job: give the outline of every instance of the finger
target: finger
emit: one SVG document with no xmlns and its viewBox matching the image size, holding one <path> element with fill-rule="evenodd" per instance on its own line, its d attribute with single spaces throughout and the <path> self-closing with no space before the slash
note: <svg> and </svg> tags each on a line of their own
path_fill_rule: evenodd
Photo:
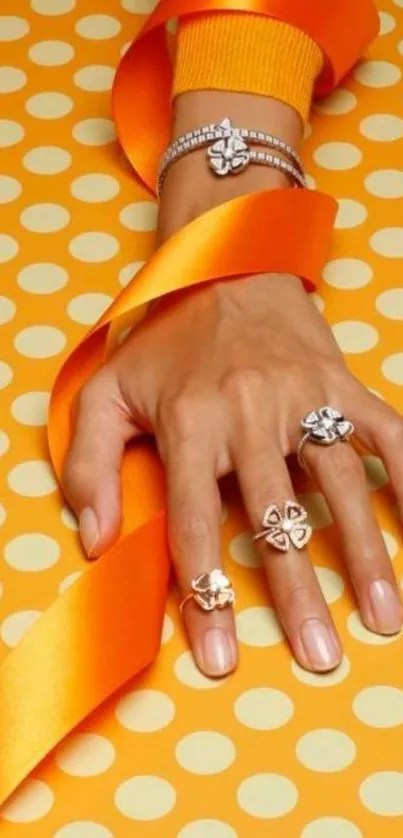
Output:
<svg viewBox="0 0 403 838">
<path fill-rule="evenodd" d="M 301 551 L 291 545 L 287 552 L 280 552 L 260 538 L 256 543 L 260 549 L 272 596 L 281 622 L 297 659 L 305 668 L 317 671 L 327 671 L 338 665 L 342 653 L 341 648 L 330 612 L 324 599 L 306 549 Z M 296 500 L 290 478 L 281 450 L 256 434 L 253 439 L 239 439 L 233 456 L 246 508 L 255 533 L 261 530 L 264 511 L 272 503 L 276 503 L 282 513 L 286 500 Z"/>
<path fill-rule="evenodd" d="M 357 597 L 364 622 L 371 630 L 384 634 L 396 633 L 402 626 L 403 611 L 398 588 L 385 544 L 369 500 L 363 464 L 361 459 L 350 444 L 339 442 L 328 447 L 307 443 L 304 452 L 304 461 L 320 487 L 327 501 L 335 522 L 341 531 L 345 559 Z"/>
<path fill-rule="evenodd" d="M 122 400 L 113 370 L 105 367 L 82 388 L 75 406 L 74 431 L 72 442 L 63 466 L 62 485 L 68 501 L 79 519 L 80 536 L 88 557 L 93 558 L 105 550 L 116 538 L 119 532 L 121 513 L 120 480 L 120 466 L 125 444 L 136 433 L 136 429 L 119 405 Z"/>
</svg>

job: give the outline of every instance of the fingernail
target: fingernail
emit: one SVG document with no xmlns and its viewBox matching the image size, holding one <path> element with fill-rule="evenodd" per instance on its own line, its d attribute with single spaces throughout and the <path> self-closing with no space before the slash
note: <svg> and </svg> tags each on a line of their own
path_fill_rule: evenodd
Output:
<svg viewBox="0 0 403 838">
<path fill-rule="evenodd" d="M 222 675 L 227 673 L 233 669 L 236 663 L 236 659 L 234 646 L 231 642 L 226 633 L 220 628 L 211 628 L 205 632 L 202 642 L 202 647 L 201 651 L 203 668 L 207 675 Z"/>
<path fill-rule="evenodd" d="M 335 640 L 332 632 L 325 623 L 316 618 L 312 618 L 305 621 L 302 626 L 300 632 L 301 639 L 307 656 L 312 669 L 323 671 L 329 670 L 338 665 L 341 656 L 339 647 Z"/>
<path fill-rule="evenodd" d="M 81 512 L 79 518 L 79 530 L 81 539 L 87 555 L 91 558 L 99 540 L 100 535 L 98 523 L 96 515 L 91 507 L 85 507 Z"/>
<path fill-rule="evenodd" d="M 395 592 L 391 584 L 386 580 L 379 579 L 371 583 L 369 592 L 372 609 L 377 629 L 381 632 L 392 633 L 399 631 L 402 624 L 402 604 Z"/>
</svg>

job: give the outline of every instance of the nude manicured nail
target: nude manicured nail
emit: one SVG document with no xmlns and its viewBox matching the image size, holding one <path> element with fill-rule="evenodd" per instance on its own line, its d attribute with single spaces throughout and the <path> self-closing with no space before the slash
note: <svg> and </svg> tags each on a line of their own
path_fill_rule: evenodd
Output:
<svg viewBox="0 0 403 838">
<path fill-rule="evenodd" d="M 312 618 L 305 621 L 302 626 L 300 632 L 300 637 L 310 664 L 314 670 L 326 671 L 331 669 L 338 665 L 341 657 L 340 650 L 331 631 L 325 623 L 316 618 Z"/>
<path fill-rule="evenodd" d="M 100 536 L 97 518 L 92 508 L 86 507 L 81 512 L 79 518 L 79 528 L 80 536 L 88 557 L 92 557 L 94 551 L 97 545 Z"/>
<path fill-rule="evenodd" d="M 395 592 L 391 584 L 386 580 L 379 579 L 371 583 L 369 591 L 371 606 L 377 629 L 381 632 L 392 633 L 399 631 L 401 627 L 403 613 L 402 604 Z"/>
<path fill-rule="evenodd" d="M 201 652 L 203 669 L 209 675 L 223 675 L 229 672 L 234 668 L 236 661 L 234 646 L 231 641 L 223 630 L 219 628 L 211 628 L 206 631 L 202 639 Z"/>
</svg>

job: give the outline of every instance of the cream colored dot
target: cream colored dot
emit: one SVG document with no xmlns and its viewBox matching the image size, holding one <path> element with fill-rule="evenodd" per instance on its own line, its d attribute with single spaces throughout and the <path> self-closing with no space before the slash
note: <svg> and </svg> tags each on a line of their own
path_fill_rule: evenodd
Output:
<svg viewBox="0 0 403 838">
<path fill-rule="evenodd" d="M 119 20 L 109 15 L 103 14 L 94 14 L 81 18 L 76 24 L 75 29 L 78 35 L 84 38 L 92 40 L 103 40 L 115 37 L 119 33 L 121 26 Z"/>
<path fill-rule="evenodd" d="M 127 11 L 132 13 L 139 14 L 147 14 L 151 13 L 157 4 L 158 0 L 121 0 L 122 7 Z"/>
<path fill-rule="evenodd" d="M 358 719 L 366 725 L 377 728 L 390 728 L 399 726 L 403 724 L 403 691 L 392 686 L 381 685 L 366 688 L 357 694 L 353 703 L 353 710 Z"/>
<path fill-rule="evenodd" d="M 237 796 L 239 806 L 248 814 L 254 817 L 270 819 L 284 816 L 296 807 L 298 800 L 298 791 L 293 782 L 284 776 L 272 773 L 262 773 L 247 777 L 239 786 Z"/>
<path fill-rule="evenodd" d="M 387 645 L 396 641 L 401 637 L 401 632 L 393 635 L 381 635 L 370 631 L 362 623 L 360 615 L 358 611 L 354 611 L 350 615 L 347 622 L 347 627 L 350 634 L 357 640 L 367 645 L 371 645 L 378 646 Z"/>
<path fill-rule="evenodd" d="M 222 734 L 214 731 L 197 731 L 182 738 L 178 743 L 175 752 L 176 759 L 181 767 L 192 773 L 200 775 L 210 775 L 219 773 L 227 769 L 234 761 L 236 757 L 236 750 L 231 740 Z"/>
<path fill-rule="evenodd" d="M 13 377 L 13 372 L 10 366 L 5 362 L 0 360 L 0 389 L 6 388 L 11 381 Z"/>
<path fill-rule="evenodd" d="M 7 516 L 6 511 L 3 505 L 3 504 L 0 503 L 0 526 L 2 526 L 5 521 Z"/>
<path fill-rule="evenodd" d="M 387 35 L 395 29 L 396 25 L 396 21 L 394 17 L 390 14 L 381 10 L 379 13 L 380 23 L 380 28 L 379 35 Z"/>
<path fill-rule="evenodd" d="M 362 224 L 366 219 L 368 215 L 368 212 L 365 206 L 361 203 L 351 199 L 338 199 L 338 210 L 335 222 L 336 229 L 352 229 Z"/>
<path fill-rule="evenodd" d="M 0 326 L 10 321 L 14 317 L 16 310 L 16 305 L 12 300 L 7 297 L 0 295 Z"/>
<path fill-rule="evenodd" d="M 232 559 L 238 564 L 245 567 L 253 568 L 260 567 L 262 563 L 261 557 L 252 540 L 252 536 L 248 531 L 235 536 L 230 542 L 229 547 L 229 552 Z"/>
<path fill-rule="evenodd" d="M 382 364 L 382 372 L 385 378 L 394 384 L 403 385 L 403 352 L 399 352 L 386 357 Z"/>
<path fill-rule="evenodd" d="M 31 0 L 32 9 L 37 13 L 48 16 L 56 16 L 63 15 L 74 10 L 76 6 L 76 0 L 57 0 L 56 4 L 54 0 Z"/>
<path fill-rule="evenodd" d="M 90 821 L 76 821 L 65 825 L 54 834 L 54 838 L 113 838 L 112 832 L 101 824 Z"/>
<path fill-rule="evenodd" d="M 237 838 L 237 834 L 231 826 L 221 821 L 210 819 L 204 819 L 202 820 L 194 821 L 188 824 L 177 834 L 177 838 Z"/>
<path fill-rule="evenodd" d="M 264 647 L 274 645 L 283 641 L 284 635 L 276 614 L 274 610 L 265 606 L 253 606 L 239 612 L 236 617 L 237 632 L 240 642 L 250 646 Z"/>
<path fill-rule="evenodd" d="M 22 424 L 27 426 L 38 427 L 46 425 L 48 414 L 48 409 L 50 397 L 49 393 L 45 391 L 37 391 L 23 394 L 15 399 L 11 406 L 11 411 L 14 418 Z"/>
<path fill-rule="evenodd" d="M 175 715 L 175 705 L 169 696 L 162 692 L 152 689 L 144 689 L 142 690 L 136 690 L 126 695 L 117 703 L 116 710 L 116 716 L 121 725 L 131 731 L 144 733 L 159 730 L 169 725 L 172 721 Z"/>
<path fill-rule="evenodd" d="M 324 312 L 325 308 L 325 303 L 323 299 L 320 295 L 313 291 L 310 295 L 311 300 L 318 310 L 322 313 Z"/>
<path fill-rule="evenodd" d="M 301 834 L 300 838 L 364 838 L 361 830 L 353 823 L 342 818 L 336 817 L 322 817 L 306 825 Z"/>
<path fill-rule="evenodd" d="M 351 354 L 356 354 L 369 351 L 378 343 L 379 339 L 378 331 L 368 323 L 360 321 L 342 321 L 332 326 L 333 334 L 340 348 L 344 353 Z"/>
<path fill-rule="evenodd" d="M 3 204 L 11 202 L 18 198 L 22 191 L 22 186 L 19 181 L 15 178 L 5 175 L 0 175 L 0 204 Z"/>
<path fill-rule="evenodd" d="M 74 47 L 70 44 L 62 41 L 54 40 L 48 40 L 35 43 L 28 52 L 29 57 L 32 62 L 41 66 L 61 66 L 66 64 L 73 60 L 75 53 Z"/>
<path fill-rule="evenodd" d="M 121 212 L 119 217 L 123 226 L 132 231 L 143 232 L 153 231 L 156 227 L 158 212 L 158 208 L 157 204 L 150 201 L 144 201 L 127 205 Z"/>
<path fill-rule="evenodd" d="M 75 571 L 67 576 L 63 579 L 59 586 L 59 594 L 63 594 L 67 590 L 83 575 L 83 571 Z"/>
<path fill-rule="evenodd" d="M 327 526 L 332 523 L 332 517 L 328 506 L 323 496 L 316 492 L 310 493 L 298 493 L 298 500 L 307 511 L 310 523 L 316 530 Z"/>
<path fill-rule="evenodd" d="M 368 139 L 381 142 L 394 141 L 403 138 L 403 119 L 391 114 L 374 114 L 362 120 L 360 124 L 360 132 Z"/>
<path fill-rule="evenodd" d="M 362 260 L 354 258 L 339 258 L 328 261 L 323 270 L 323 277 L 326 283 L 333 287 L 345 290 L 360 288 L 368 284 L 372 279 L 373 275 L 373 271 L 370 265 Z"/>
<path fill-rule="evenodd" d="M 342 597 L 344 592 L 344 582 L 341 576 L 335 571 L 325 567 L 314 566 L 316 567 L 314 568 L 318 581 L 323 593 L 325 600 L 328 604 L 332 604 Z"/>
<path fill-rule="evenodd" d="M 84 67 L 77 71 L 74 76 L 74 82 L 78 88 L 88 92 L 101 92 L 111 90 L 115 74 L 115 68 L 105 65 L 89 65 L 91 66 Z"/>
<path fill-rule="evenodd" d="M 388 481 L 388 475 L 381 459 L 375 456 L 369 455 L 365 455 L 362 459 L 366 474 L 367 483 L 369 490 L 376 490 L 385 485 Z"/>
<path fill-rule="evenodd" d="M 30 115 L 39 119 L 53 120 L 61 118 L 69 114 L 73 108 L 74 104 L 72 99 L 67 95 L 56 92 L 50 91 L 34 95 L 27 100 L 26 105 L 26 109 Z"/>
<path fill-rule="evenodd" d="M 105 232 L 87 232 L 77 236 L 70 242 L 69 249 L 72 256 L 81 261 L 91 263 L 98 263 L 112 259 L 119 250 L 119 241 L 112 235 Z"/>
<path fill-rule="evenodd" d="M 67 271 L 62 266 L 51 263 L 34 263 L 27 266 L 20 271 L 17 277 L 18 285 L 24 290 L 30 293 L 44 295 L 56 292 L 65 286 L 69 279 Z"/>
<path fill-rule="evenodd" d="M 385 544 L 389 557 L 393 560 L 397 555 L 399 551 L 399 546 L 395 538 L 387 531 L 381 529 L 381 531 Z"/>
<path fill-rule="evenodd" d="M 403 8 L 403 0 L 393 0 L 394 4 L 399 7 Z"/>
<path fill-rule="evenodd" d="M 76 322 L 85 325 L 91 325 L 95 323 L 112 303 L 114 299 L 106 294 L 98 293 L 93 293 L 89 292 L 73 298 L 69 303 L 67 307 L 67 312 L 70 318 Z"/>
<path fill-rule="evenodd" d="M 317 164 L 327 169 L 336 171 L 341 170 L 348 170 L 358 166 L 362 159 L 362 153 L 358 147 L 350 143 L 344 142 L 329 142 L 318 146 L 314 153 L 314 158 Z"/>
<path fill-rule="evenodd" d="M 296 755 L 298 760 L 307 768 L 314 771 L 326 773 L 341 771 L 350 765 L 356 757 L 356 746 L 352 739 L 341 731 L 333 729 L 318 729 L 311 731 L 299 738 L 296 745 Z"/>
<path fill-rule="evenodd" d="M 403 815 L 403 773 L 395 771 L 380 771 L 368 776 L 361 785 L 359 791 L 359 796 L 362 803 L 369 811 L 377 815 L 394 817 Z"/>
<path fill-rule="evenodd" d="M 394 199 L 403 197 L 403 171 L 395 169 L 384 169 L 371 172 L 365 179 L 364 183 L 365 187 L 369 193 L 377 197 L 388 199 Z"/>
<path fill-rule="evenodd" d="M 7 563 L 16 570 L 23 571 L 42 571 L 54 565 L 58 561 L 60 554 L 60 546 L 56 540 L 42 533 L 27 533 L 16 537 L 7 543 L 4 550 L 4 557 Z"/>
<path fill-rule="evenodd" d="M 30 358 L 46 358 L 51 357 L 59 353 L 64 349 L 66 342 L 66 337 L 60 330 L 55 327 L 44 325 L 28 327 L 18 333 L 14 340 L 14 345 L 18 352 L 23 355 Z"/>
<path fill-rule="evenodd" d="M 0 456 L 3 456 L 9 450 L 10 446 L 10 442 L 9 438 L 5 432 L 1 430 L 0 431 Z"/>
<path fill-rule="evenodd" d="M 28 21 L 20 17 L 8 15 L 1 15 L 0 20 L 0 41 L 13 41 L 18 40 L 23 37 L 29 32 L 30 28 Z"/>
<path fill-rule="evenodd" d="M 364 61 L 358 65 L 354 72 L 355 79 L 362 84 L 369 87 L 378 88 L 384 88 L 395 84 L 401 79 L 401 71 L 398 66 L 390 62 L 384 61 Z"/>
<path fill-rule="evenodd" d="M 33 149 L 26 153 L 22 161 L 25 168 L 32 173 L 40 175 L 50 175 L 57 174 L 64 171 L 70 167 L 72 162 L 72 157 L 70 153 L 62 148 L 51 146 L 40 146 Z"/>
<path fill-rule="evenodd" d="M 344 656 L 337 668 L 330 672 L 318 674 L 307 670 L 303 668 L 293 659 L 291 663 L 291 668 L 294 676 L 301 682 L 309 686 L 321 688 L 331 687 L 345 680 L 350 673 L 351 666 L 349 660 Z"/>
<path fill-rule="evenodd" d="M 8 486 L 16 493 L 26 497 L 39 497 L 44 496 L 56 491 L 57 486 L 53 472 L 48 462 L 39 460 L 30 460 L 17 465 L 8 473 Z"/>
<path fill-rule="evenodd" d="M 288 695 L 280 690 L 262 687 L 248 690 L 241 694 L 235 703 L 234 708 L 235 715 L 239 722 L 252 729 L 259 730 L 273 730 L 284 726 L 292 717 L 294 713 L 294 706 L 292 701 Z"/>
<path fill-rule="evenodd" d="M 162 633 L 161 639 L 161 643 L 164 645 L 169 642 L 172 637 L 174 633 L 174 624 L 170 616 L 165 613 L 164 617 Z"/>
<path fill-rule="evenodd" d="M 122 286 L 127 286 L 130 282 L 144 266 L 146 263 L 143 261 L 139 261 L 130 263 L 122 268 L 119 274 L 119 281 Z"/>
<path fill-rule="evenodd" d="M 113 177 L 109 175 L 96 173 L 84 175 L 73 181 L 71 185 L 71 191 L 74 197 L 85 202 L 94 203 L 101 203 L 112 199 L 119 193 L 120 189 L 119 182 Z"/>
<path fill-rule="evenodd" d="M 98 775 L 108 770 L 115 760 L 115 749 L 111 742 L 106 738 L 97 734 L 89 733 L 75 733 L 68 740 L 56 749 L 55 754 L 55 761 L 59 768 L 69 775 L 80 777 L 89 777 Z"/>
<path fill-rule="evenodd" d="M 152 821 L 165 816 L 174 808 L 176 801 L 176 792 L 173 786 L 163 778 L 150 775 L 140 775 L 129 779 L 119 785 L 115 794 L 115 805 L 122 815 L 134 820 L 147 821 Z"/>
<path fill-rule="evenodd" d="M 316 180 L 311 174 L 307 173 L 306 173 L 305 177 L 308 189 L 313 190 L 317 189 L 317 184 Z"/>
<path fill-rule="evenodd" d="M 57 232 L 66 227 L 70 221 L 70 214 L 68 210 L 57 204 L 47 203 L 33 204 L 27 208 L 21 213 L 20 220 L 23 227 L 32 232 L 39 233 L 48 233 Z"/>
<path fill-rule="evenodd" d="M 219 687 L 224 683 L 225 679 L 216 679 L 208 678 L 201 673 L 194 662 L 193 657 L 190 651 L 185 651 L 176 659 L 174 667 L 174 672 L 177 679 L 186 686 L 195 689 L 214 689 Z"/>
<path fill-rule="evenodd" d="M 403 320 L 403 288 L 396 288 L 394 289 L 390 289 L 379 294 L 376 300 L 376 308 L 384 316 L 393 320 Z"/>
<path fill-rule="evenodd" d="M 54 805 L 54 794 L 50 787 L 43 781 L 35 779 L 27 779 L 11 797 L 6 804 L 1 810 L 1 816 L 4 821 L 11 823 L 30 823 L 39 820 L 47 815 Z"/>
<path fill-rule="evenodd" d="M 9 235 L 0 233 L 0 263 L 4 263 L 10 261 L 17 255 L 19 248 L 18 242 L 13 238 Z M 1 131 L 1 124 L 0 129 Z"/>
<path fill-rule="evenodd" d="M 370 244 L 373 250 L 380 255 L 389 258 L 403 258 L 403 227 L 393 227 L 389 228 L 383 228 L 374 233 L 370 239 Z"/>
<path fill-rule="evenodd" d="M 25 132 L 24 128 L 19 124 L 11 120 L 0 119 L 0 148 L 11 147 L 21 141 L 24 136 Z"/>
<path fill-rule="evenodd" d="M 129 41 L 122 45 L 122 46 L 119 51 L 121 57 L 123 57 L 129 49 L 133 44 L 133 40 L 129 40 Z"/>
<path fill-rule="evenodd" d="M 14 647 L 17 646 L 24 636 L 41 615 L 41 612 L 36 610 L 27 610 L 14 613 L 5 618 L 0 627 L 0 635 L 5 644 L 10 647 Z"/>
<path fill-rule="evenodd" d="M 334 91 L 331 95 L 315 104 L 315 109 L 322 113 L 329 115 L 342 115 L 350 112 L 357 106 L 357 98 L 353 92 L 341 88 Z"/>
<path fill-rule="evenodd" d="M 64 525 L 69 529 L 73 531 L 78 531 L 78 525 L 77 518 L 74 514 L 71 509 L 66 506 L 62 508 L 61 514 L 61 518 Z"/>
<path fill-rule="evenodd" d="M 26 85 L 27 79 L 26 74 L 20 69 L 10 66 L 4 66 L 0 66 L 0 94 L 5 93 L 13 93 L 21 89 Z"/>
<path fill-rule="evenodd" d="M 79 121 L 74 127 L 73 132 L 73 136 L 76 141 L 87 146 L 100 146 L 108 144 L 114 141 L 116 137 L 116 132 L 114 123 L 111 119 L 97 118 Z"/>
</svg>

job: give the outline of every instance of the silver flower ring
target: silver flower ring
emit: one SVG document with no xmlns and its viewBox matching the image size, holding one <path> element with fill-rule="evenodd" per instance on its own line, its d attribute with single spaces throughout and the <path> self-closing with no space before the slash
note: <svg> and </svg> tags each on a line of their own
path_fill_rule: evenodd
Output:
<svg viewBox="0 0 403 838">
<path fill-rule="evenodd" d="M 307 513 L 303 506 L 292 500 L 287 500 L 284 504 L 283 513 L 277 504 L 273 503 L 265 510 L 262 521 L 262 530 L 254 535 L 253 541 L 264 538 L 266 542 L 278 550 L 283 552 L 287 552 L 292 544 L 297 549 L 302 549 L 308 542 L 312 534 L 312 529 L 307 520 Z"/>
<path fill-rule="evenodd" d="M 193 599 L 202 610 L 207 611 L 211 611 L 215 609 L 222 609 L 229 605 L 235 604 L 235 594 L 230 581 L 220 569 L 214 569 L 213 571 L 202 573 L 196 578 L 191 581 L 191 589 L 182 601 L 179 607 L 181 612 L 187 602 Z"/>
<path fill-rule="evenodd" d="M 302 435 L 298 446 L 297 453 L 298 461 L 301 467 L 305 467 L 302 455 L 305 444 L 309 441 L 321 445 L 331 445 L 339 441 L 346 441 L 351 437 L 355 430 L 353 423 L 345 418 L 343 414 L 338 410 L 329 406 L 324 406 L 307 414 L 301 421 Z"/>
</svg>

